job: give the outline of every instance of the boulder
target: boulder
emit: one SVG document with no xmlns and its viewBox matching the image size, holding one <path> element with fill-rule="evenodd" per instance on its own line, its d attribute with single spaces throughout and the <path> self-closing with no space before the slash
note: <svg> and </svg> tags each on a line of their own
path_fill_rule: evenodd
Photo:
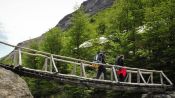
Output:
<svg viewBox="0 0 175 98">
<path fill-rule="evenodd" d="M 33 98 L 33 97 L 26 83 L 21 77 L 14 73 L 10 71 L 3 68 L 0 68 L 0 98 Z"/>
</svg>

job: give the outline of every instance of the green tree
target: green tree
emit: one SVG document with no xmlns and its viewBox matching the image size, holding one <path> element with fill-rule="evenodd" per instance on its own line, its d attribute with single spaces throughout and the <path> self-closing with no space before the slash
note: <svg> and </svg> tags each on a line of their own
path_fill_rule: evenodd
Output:
<svg viewBox="0 0 175 98">
<path fill-rule="evenodd" d="M 40 64 L 40 57 L 28 55 L 26 54 L 24 54 L 22 55 L 23 59 L 22 57 L 23 61 L 22 59 L 24 66 L 34 69 L 41 69 L 42 67 Z M 38 43 L 36 43 L 33 41 L 32 41 L 29 46 L 31 49 L 39 50 Z M 32 52 L 34 54 L 37 52 Z"/>
<path fill-rule="evenodd" d="M 88 19 L 87 15 L 84 13 L 83 9 L 80 9 L 78 10 L 74 13 L 72 18 L 71 21 L 71 27 L 69 31 L 69 37 L 70 35 L 69 42 L 69 47 L 71 55 L 72 55 L 77 58 L 83 58 L 84 55 L 85 57 L 86 51 L 85 53 L 86 49 L 83 49 L 79 47 L 80 45 L 86 41 L 88 41 L 93 34 L 90 29 L 89 26 L 90 25 Z"/>
<path fill-rule="evenodd" d="M 40 49 L 49 53 L 61 55 L 63 49 L 65 48 L 63 48 L 64 44 L 63 46 L 64 42 L 64 38 L 63 33 L 59 28 L 56 27 L 51 29 L 44 35 L 44 38 L 41 43 Z M 55 62 L 56 65 L 59 72 L 63 73 L 67 73 L 67 66 L 68 68 L 67 64 L 60 62 Z"/>
<path fill-rule="evenodd" d="M 41 43 L 42 46 L 41 47 L 42 50 L 53 54 L 60 54 L 60 52 L 63 46 L 62 43 L 62 33 L 60 29 L 56 27 L 49 30 L 49 31 L 45 33 L 43 41 Z"/>
<path fill-rule="evenodd" d="M 159 5 L 149 6 L 150 7 L 146 8 L 145 15 L 146 26 L 145 39 L 145 47 L 149 50 L 150 56 L 150 61 L 149 61 L 152 66 L 153 67 L 157 69 L 164 70 L 164 71 L 169 73 L 169 77 L 171 77 L 174 82 L 174 75 L 175 73 L 173 72 L 175 61 L 173 58 L 175 57 L 175 39 L 174 35 L 175 29 L 174 30 L 175 22 L 175 16 L 174 12 L 175 6 L 174 7 L 175 1 L 171 0 L 165 0 L 160 2 L 159 1 Z"/>
</svg>

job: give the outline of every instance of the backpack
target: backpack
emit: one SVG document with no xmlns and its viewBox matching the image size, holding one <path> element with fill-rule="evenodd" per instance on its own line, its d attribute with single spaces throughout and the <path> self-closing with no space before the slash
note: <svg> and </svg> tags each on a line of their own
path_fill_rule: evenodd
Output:
<svg viewBox="0 0 175 98">
<path fill-rule="evenodd" d="M 102 63 L 104 63 L 104 54 L 103 53 L 99 53 L 97 58 L 97 62 L 98 61 Z"/>
<path fill-rule="evenodd" d="M 94 61 L 97 62 L 98 60 L 98 55 L 100 54 L 96 54 L 94 57 Z"/>
<path fill-rule="evenodd" d="M 118 77 L 120 75 L 122 75 L 123 78 L 125 78 L 127 74 L 127 72 L 126 68 L 122 68 L 124 67 L 120 68 L 117 72 Z"/>
</svg>

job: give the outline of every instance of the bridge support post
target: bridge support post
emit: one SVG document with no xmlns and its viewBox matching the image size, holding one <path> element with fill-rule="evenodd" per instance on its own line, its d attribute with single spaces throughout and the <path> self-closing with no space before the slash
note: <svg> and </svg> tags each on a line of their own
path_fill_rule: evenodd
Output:
<svg viewBox="0 0 175 98">
<path fill-rule="evenodd" d="M 160 81 L 163 86 L 163 77 L 161 72 L 160 74 Z"/>
<path fill-rule="evenodd" d="M 137 83 L 140 83 L 140 78 L 139 71 L 138 69 L 137 76 Z"/>
<path fill-rule="evenodd" d="M 153 84 L 154 83 L 153 80 L 153 71 L 150 76 L 151 78 L 151 83 Z"/>
<path fill-rule="evenodd" d="M 115 66 L 112 67 L 114 76 L 116 82 L 118 82 L 118 80 L 115 68 L 113 67 Z"/>
<path fill-rule="evenodd" d="M 81 63 L 81 64 L 80 67 L 81 65 L 80 71 L 81 69 L 80 74 L 81 76 L 86 77 L 85 68 L 83 63 Z"/>
<path fill-rule="evenodd" d="M 21 49 L 19 47 L 18 52 L 19 59 L 18 62 L 19 60 L 18 65 L 22 65 L 22 58 L 21 53 Z"/>
<path fill-rule="evenodd" d="M 128 74 L 128 82 L 131 83 L 132 76 L 130 71 Z"/>
<path fill-rule="evenodd" d="M 111 81 L 113 81 L 114 74 L 113 73 L 113 68 L 111 68 Z"/>
<path fill-rule="evenodd" d="M 51 73 L 52 71 L 52 57 L 50 57 L 50 62 L 49 69 Z"/>
<path fill-rule="evenodd" d="M 58 72 L 58 70 L 55 63 L 53 56 L 52 54 L 51 57 L 51 61 L 53 65 L 56 72 Z"/>
</svg>

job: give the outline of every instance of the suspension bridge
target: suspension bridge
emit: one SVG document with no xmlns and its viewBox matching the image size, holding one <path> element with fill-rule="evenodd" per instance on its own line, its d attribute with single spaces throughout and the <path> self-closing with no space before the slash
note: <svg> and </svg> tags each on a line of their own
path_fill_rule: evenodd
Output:
<svg viewBox="0 0 175 98">
<path fill-rule="evenodd" d="M 51 80 L 74 85 L 90 87 L 91 88 L 106 89 L 119 91 L 136 92 L 163 92 L 171 90 L 173 86 L 173 84 L 163 71 L 153 70 L 142 69 L 129 67 L 125 67 L 127 70 L 127 75 L 124 81 L 123 82 L 119 81 L 118 77 L 116 73 L 117 69 L 121 68 L 122 67 L 117 65 L 105 64 L 97 63 L 79 59 L 74 58 L 65 56 L 57 55 L 45 52 L 32 49 L 24 47 L 16 46 L 0 41 L 0 44 L 2 44 L 6 46 L 15 48 L 11 54 L 13 59 L 11 64 L 4 63 L 0 63 L 0 67 L 2 67 L 8 70 L 10 70 L 22 76 L 32 77 L 37 78 L 45 79 L 49 81 Z M 39 69 L 34 69 L 25 67 L 22 63 L 22 57 L 25 55 L 35 57 L 40 57 L 44 59 L 43 68 Z M 96 79 L 95 80 L 94 75 L 89 75 L 89 70 L 85 67 L 92 67 L 93 64 L 103 65 L 106 67 L 109 79 L 105 80 L 104 79 L 102 74 L 100 78 L 101 79 Z M 69 64 L 69 66 L 72 66 L 71 72 L 66 74 L 60 72 L 59 67 L 58 62 L 61 62 L 65 64 Z M 96 74 L 96 70 L 91 70 L 95 72 Z"/>
</svg>

